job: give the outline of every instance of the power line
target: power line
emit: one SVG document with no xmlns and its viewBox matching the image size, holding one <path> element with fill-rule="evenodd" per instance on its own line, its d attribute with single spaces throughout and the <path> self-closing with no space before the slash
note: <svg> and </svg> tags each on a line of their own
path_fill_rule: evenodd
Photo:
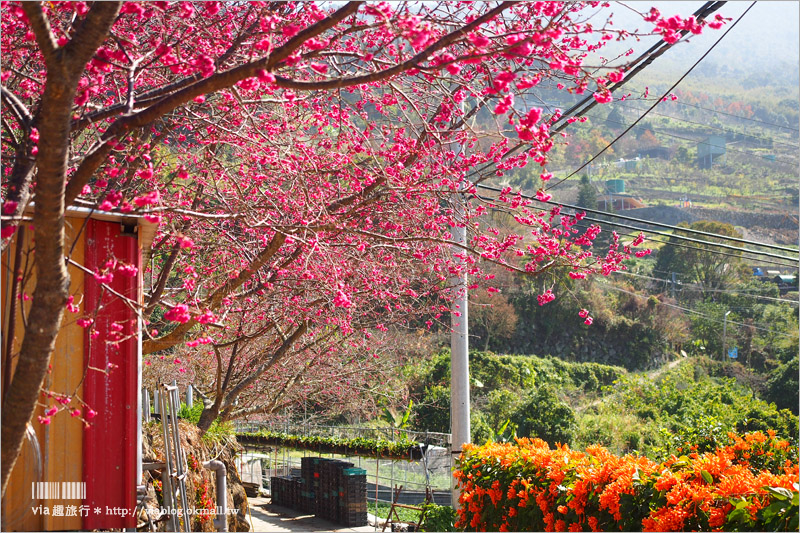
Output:
<svg viewBox="0 0 800 533">
<path fill-rule="evenodd" d="M 721 41 L 743 18 L 755 4 L 754 1 L 725 32 L 720 37 L 660 98 L 631 125 L 590 159 L 580 167 L 564 178 L 545 188 L 547 190 L 552 189 L 570 178 L 582 170 L 601 155 L 609 148 L 626 134 L 634 127 L 682 82 L 694 69 Z"/>
<path fill-rule="evenodd" d="M 629 64 L 627 68 L 636 67 L 627 71 L 624 78 L 608 87 L 609 92 L 614 92 L 632 80 L 634 76 L 652 64 L 654 60 L 661 56 L 675 44 L 660 40 Z M 552 131 L 560 132 L 569 124 L 568 117 L 575 115 L 583 115 L 598 104 L 593 95 L 585 97 L 566 111 L 559 120 L 561 124 Z M 727 2 L 722 1 L 718 2 L 707 2 L 692 15 L 700 22 L 723 6 Z M 689 34 L 689 30 L 680 30 L 681 38 Z"/>
<path fill-rule="evenodd" d="M 742 296 L 748 296 L 759 299 L 763 299 L 796 305 L 800 303 L 796 300 L 792 300 L 773 297 L 740 291 L 720 289 L 707 289 L 695 283 L 681 283 L 680 291 L 684 291 L 712 293 L 730 294 Z M 614 271 L 615 274 L 619 274 L 671 284 L 673 280 L 659 278 L 637 274 L 627 271 Z M 694 289 L 687 289 L 687 287 L 694 287 Z"/>
<path fill-rule="evenodd" d="M 748 259 L 755 262 L 756 258 L 747 257 L 743 257 L 741 253 L 737 254 L 714 250 L 665 240 L 657 239 L 648 235 L 647 240 L 664 245 L 699 251 L 713 255 L 720 256 L 734 257 L 741 259 Z M 612 221 L 597 219 L 590 217 L 585 217 L 581 220 L 586 220 L 605 225 L 624 227 L 631 227 L 616 223 Z M 767 259 L 759 258 L 757 260 L 759 264 L 766 264 L 784 267 L 795 266 L 784 262 L 771 261 Z M 745 254 L 752 253 L 745 249 L 735 248 L 741 250 Z M 539 212 L 546 213 L 547 210 L 536 208 Z M 647 232 L 651 230 L 639 229 L 639 231 Z M 475 196 L 481 199 L 487 199 L 480 196 Z M 694 241 L 697 242 L 707 242 L 705 241 Z M 758 252 L 751 252 L 758 255 Z"/>
<path fill-rule="evenodd" d="M 658 135 L 665 136 L 687 141 L 698 144 L 710 145 L 710 143 L 669 133 L 657 131 L 655 127 L 648 128 Z M 740 152 L 753 157 L 761 158 L 762 157 L 750 151 L 725 146 L 727 151 L 731 151 Z M 787 165 L 795 167 L 797 163 L 783 160 L 777 160 L 774 162 Z M 606 118 L 606 121 L 624 126 L 624 123 Z M 629 132 L 627 129 L 619 138 L 620 138 Z M 577 170 L 580 171 L 583 167 Z M 602 118 L 596 116 L 595 118 Z M 563 179 L 568 179 L 569 177 Z"/>
<path fill-rule="evenodd" d="M 745 259 L 742 255 L 715 250 L 710 250 L 705 248 L 657 239 L 648 236 L 648 240 L 666 245 L 687 249 L 700 251 L 714 255 L 734 257 L 741 259 Z M 584 217 L 584 219 L 606 225 L 628 228 L 632 228 L 632 226 L 617 223 L 588 217 Z M 759 259 L 760 262 L 782 266 L 790 266 L 785 263 L 781 263 L 770 261 L 766 259 Z M 709 244 L 715 244 L 702 241 L 685 238 L 689 242 Z M 742 251 L 742 253 L 753 253 L 756 255 L 764 255 L 757 252 L 752 252 L 745 249 L 734 248 Z M 640 231 L 648 232 L 651 230 L 641 230 Z M 675 237 L 674 235 L 669 238 Z M 662 235 L 662 233 L 657 233 Z"/>
<path fill-rule="evenodd" d="M 551 205 L 565 207 L 579 211 L 621 219 L 642 224 L 649 225 L 702 236 L 715 238 L 773 249 L 797 254 L 797 250 L 781 246 L 757 242 L 739 238 L 726 236 L 689 228 L 682 228 L 677 226 L 641 219 L 574 205 L 545 200 L 541 202 Z M 678 235 L 672 235 L 661 232 L 636 227 L 619 225 L 621 226 L 669 237 L 676 237 L 682 240 L 692 240 Z M 724 244 L 705 241 L 693 241 L 705 244 L 742 251 L 742 248 L 729 246 Z M 501 192 L 500 188 L 477 183 L 475 187 L 496 192 Z M 541 201 L 530 195 L 519 193 L 522 198 Z M 774 257 L 796 261 L 795 257 L 778 256 L 770 255 Z M 765 252 L 747 250 L 761 255 L 767 253 Z"/>
<path fill-rule="evenodd" d="M 679 41 L 671 43 L 660 40 L 626 66 L 639 65 L 625 73 L 627 74 L 621 81 L 614 83 L 607 87 L 608 91 L 612 93 L 630 81 L 639 73 L 646 68 L 657 58 L 662 55 Z M 569 123 L 569 117 L 579 114 L 579 107 L 583 107 L 580 114 L 585 113 L 599 103 L 590 94 L 571 107 L 550 125 L 552 132 L 556 133 L 562 131 Z M 697 21 L 701 21 L 716 11 L 727 2 L 719 1 L 717 2 L 705 2 L 693 15 Z M 471 173 L 467 178 L 475 183 L 475 177 L 480 175 L 497 163 L 490 163 Z M 504 153 L 500 158 L 504 160 L 521 149 L 524 145 L 518 144 Z M 679 32 L 682 38 L 688 34 L 688 30 L 683 30 Z M 523 153 L 530 152 L 534 148 L 530 146 L 524 149 Z"/>
<path fill-rule="evenodd" d="M 667 241 L 648 237 L 649 240 L 666 245 L 700 251 L 714 255 L 734 257 L 744 259 L 741 254 L 764 255 L 770 257 L 782 258 L 789 261 L 796 262 L 795 258 L 788 258 L 774 254 L 750 250 L 743 248 L 729 246 L 719 243 L 698 240 L 680 236 L 667 234 L 653 230 L 649 230 L 607 220 L 598 219 L 586 216 L 582 219 L 604 225 L 609 225 L 629 229 L 633 229 L 641 232 L 654 233 L 667 236 L 671 239 L 683 240 L 701 244 L 733 249 L 741 253 L 736 254 L 678 243 L 671 240 Z M 758 261 L 765 264 L 771 264 L 785 267 L 790 266 L 785 263 L 780 263 L 761 258 Z M 545 214 L 547 211 L 543 209 L 537 209 Z M 488 200 L 478 195 L 477 197 L 481 199 Z M 477 185 L 479 188 L 484 186 Z"/>
<path fill-rule="evenodd" d="M 750 121 L 772 126 L 794 132 L 800 131 L 800 128 L 786 126 L 751 118 L 745 117 L 722 111 L 721 111 L 682 101 L 680 99 L 672 102 L 682 105 L 693 107 L 704 110 L 733 117 L 738 119 Z"/>
<path fill-rule="evenodd" d="M 703 127 L 709 129 L 740 135 L 760 140 L 762 137 L 737 131 L 733 129 L 705 124 L 665 114 L 664 113 L 652 112 L 652 114 L 662 117 Z M 632 104 L 631 100 L 625 100 L 624 102 L 620 101 L 619 103 L 621 107 L 640 112 L 642 109 L 630 104 Z M 780 141 L 773 140 L 772 139 L 773 144 L 778 144 L 792 148 L 798 148 L 798 143 L 787 143 Z M 610 121 L 623 125 L 621 122 Z"/>
<path fill-rule="evenodd" d="M 756 259 L 751 257 L 744 257 L 740 254 L 729 253 L 717 250 L 710 250 L 705 248 L 658 239 L 648 236 L 647 240 L 652 242 L 659 243 L 664 245 L 686 249 L 700 251 L 717 256 L 722 256 L 738 258 L 744 260 L 756 261 Z M 794 266 L 783 262 L 772 261 L 768 259 L 758 258 L 759 263 L 774 265 L 784 267 Z M 601 221 L 601 223 L 606 223 L 605 221 Z M 614 223 L 610 223 L 610 225 L 615 225 Z"/>
<path fill-rule="evenodd" d="M 723 323 L 723 322 L 711 316 L 701 312 L 666 302 L 659 302 L 659 305 L 663 305 L 681 310 L 685 312 L 697 315 L 708 319 L 717 323 Z M 757 330 L 764 331 L 785 337 L 793 339 L 798 336 L 779 332 L 775 330 L 754 325 L 727 320 L 728 324 L 750 327 Z M 600 283 L 611 289 L 637 297 L 645 299 L 649 297 L 617 287 L 605 281 L 601 281 Z"/>
</svg>

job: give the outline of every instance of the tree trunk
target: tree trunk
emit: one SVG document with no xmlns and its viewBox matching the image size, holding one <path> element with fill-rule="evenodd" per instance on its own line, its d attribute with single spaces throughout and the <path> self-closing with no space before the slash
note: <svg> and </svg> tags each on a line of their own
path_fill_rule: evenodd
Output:
<svg viewBox="0 0 800 533">
<path fill-rule="evenodd" d="M 68 163 L 72 109 L 80 77 L 86 64 L 106 37 L 120 8 L 117 2 L 96 3 L 67 45 L 59 47 L 38 2 L 22 3 L 47 66 L 45 89 L 35 126 L 42 133 L 36 160 L 34 230 L 36 286 L 16 368 L 5 398 L 2 420 L 2 494 L 5 495 L 9 477 L 21 450 L 27 424 L 32 419 L 55 345 L 69 291 L 69 276 L 64 257 L 65 231 L 65 192 Z"/>
<path fill-rule="evenodd" d="M 220 407 L 221 406 L 216 403 L 210 407 L 206 407 L 202 412 L 199 420 L 197 425 L 202 435 L 206 433 L 210 428 L 214 421 L 219 417 Z"/>
<path fill-rule="evenodd" d="M 20 452 L 27 423 L 33 418 L 38 397 L 46 375 L 68 296 L 69 277 L 64 258 L 64 193 L 72 99 L 77 85 L 77 80 L 71 85 L 53 71 L 49 71 L 47 85 L 43 98 L 39 129 L 47 134 L 41 136 L 35 192 L 34 231 L 36 285 L 17 365 L 9 389 L 6 394 L 2 420 L 2 490 L 4 495 L 10 473 Z"/>
</svg>

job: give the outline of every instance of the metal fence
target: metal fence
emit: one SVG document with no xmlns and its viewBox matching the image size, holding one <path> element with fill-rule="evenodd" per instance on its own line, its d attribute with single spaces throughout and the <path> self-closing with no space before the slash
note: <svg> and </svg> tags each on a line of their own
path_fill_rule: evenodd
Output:
<svg viewBox="0 0 800 533">
<path fill-rule="evenodd" d="M 275 476 L 300 475 L 301 458 L 308 456 L 321 456 L 345 460 L 367 471 L 367 501 L 374 503 L 379 519 L 385 519 L 392 501 L 394 487 L 403 487 L 397 502 L 412 505 L 423 503 L 429 491 L 432 495 L 436 504 L 449 506 L 451 502 L 452 481 L 449 433 L 423 432 L 394 428 L 376 428 L 345 426 L 329 426 L 305 424 L 250 422 L 235 422 L 236 433 L 253 433 L 263 430 L 297 435 L 348 438 L 360 437 L 393 441 L 410 440 L 425 445 L 423 456 L 420 460 L 404 460 L 362 456 L 351 456 L 317 453 L 310 450 L 298 450 L 275 446 L 247 444 L 240 458 L 242 480 L 252 483 L 260 483 L 261 487 L 269 490 L 269 478 Z"/>
</svg>

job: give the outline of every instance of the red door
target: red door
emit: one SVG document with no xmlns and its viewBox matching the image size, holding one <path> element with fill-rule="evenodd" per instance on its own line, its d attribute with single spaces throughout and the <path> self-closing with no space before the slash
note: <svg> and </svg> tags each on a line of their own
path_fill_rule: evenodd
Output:
<svg viewBox="0 0 800 533">
<path fill-rule="evenodd" d="M 85 346 L 86 379 L 84 385 L 84 398 L 89 407 L 96 413 L 85 430 L 83 456 L 88 516 L 84 516 L 83 529 L 133 528 L 137 525 L 133 513 L 136 503 L 138 427 L 137 409 L 139 393 L 139 342 L 136 312 L 132 304 L 137 302 L 141 276 L 141 257 L 136 233 L 124 231 L 122 223 L 92 219 L 87 221 L 85 257 L 85 266 L 97 275 L 85 274 L 85 311 L 94 314 L 94 324 L 86 329 Z M 111 291 L 131 300 L 127 302 Z M 97 277 L 106 278 L 101 285 Z"/>
</svg>

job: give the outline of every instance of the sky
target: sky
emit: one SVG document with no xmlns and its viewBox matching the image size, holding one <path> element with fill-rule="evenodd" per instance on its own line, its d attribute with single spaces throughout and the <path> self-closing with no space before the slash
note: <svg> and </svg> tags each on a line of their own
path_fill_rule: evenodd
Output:
<svg viewBox="0 0 800 533">
<path fill-rule="evenodd" d="M 800 60 L 800 1 L 758 1 L 720 42 L 704 61 L 733 63 L 740 67 L 747 63 L 748 69 L 755 71 L 797 67 Z M 720 30 L 707 30 L 701 35 L 692 37 L 689 42 L 677 46 L 664 57 L 660 68 L 669 69 L 687 68 L 707 50 L 746 10 L 754 2 L 730 1 L 717 12 L 733 19 Z M 646 11 L 654 5 L 666 16 L 677 14 L 688 16 L 705 2 L 664 2 L 635 1 L 623 3 L 640 11 Z M 615 24 L 625 28 L 634 25 L 644 28 L 629 11 L 618 4 L 611 4 L 615 14 Z M 648 40 L 647 46 L 653 42 Z"/>
</svg>

